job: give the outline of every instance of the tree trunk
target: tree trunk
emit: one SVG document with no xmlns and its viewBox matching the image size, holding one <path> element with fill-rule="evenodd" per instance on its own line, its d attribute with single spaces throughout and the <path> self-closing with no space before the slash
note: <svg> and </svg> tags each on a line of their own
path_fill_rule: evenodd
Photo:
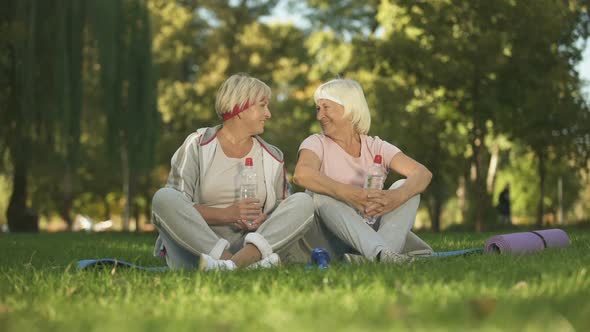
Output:
<svg viewBox="0 0 590 332">
<path fill-rule="evenodd" d="M 494 144 L 489 164 L 488 173 L 486 183 L 487 190 L 488 194 L 492 194 L 494 190 L 495 183 L 497 170 L 497 166 L 499 161 L 499 149 L 498 144 Z"/>
<path fill-rule="evenodd" d="M 128 151 L 125 145 L 122 145 L 121 150 L 122 173 L 123 181 L 123 186 L 122 191 L 125 198 L 125 201 L 123 217 L 123 227 L 124 231 L 129 231 L 129 226 L 131 211 L 131 198 L 130 181 L 129 160 Z"/>
<path fill-rule="evenodd" d="M 458 180 L 459 180 L 459 183 L 458 188 L 456 192 L 457 195 L 458 205 L 461 215 L 461 224 L 465 224 L 468 219 L 468 214 L 466 200 L 466 177 L 464 176 L 460 176 Z"/>
<path fill-rule="evenodd" d="M 538 210 L 537 219 L 536 223 L 538 227 L 542 227 L 543 223 L 544 209 L 543 202 L 544 198 L 545 176 L 545 157 L 543 152 L 539 151 L 538 150 L 537 155 L 539 161 L 538 165 L 539 187 L 539 191 L 540 195 L 538 205 Z"/>
<path fill-rule="evenodd" d="M 63 184 L 63 195 L 60 210 L 60 214 L 66 223 L 68 228 L 68 230 L 72 230 L 73 222 L 71 211 L 73 203 L 73 184 L 72 173 L 70 165 L 66 163 Z"/>
<path fill-rule="evenodd" d="M 483 145 L 484 133 L 483 135 L 484 129 L 476 125 L 474 129 L 474 138 L 471 143 L 473 151 L 472 166 L 474 170 L 472 179 L 473 191 L 474 197 L 473 197 L 475 209 L 475 228 L 477 232 L 482 232 L 484 229 L 484 215 L 486 208 L 486 188 L 485 175 L 483 171 L 483 162 L 485 150 L 485 146 Z"/>
<path fill-rule="evenodd" d="M 134 230 L 135 232 L 139 232 L 140 230 L 140 210 L 138 205 L 134 203 L 132 206 L 133 206 L 133 211 L 134 227 L 135 225 Z"/>
<path fill-rule="evenodd" d="M 105 195 L 103 198 L 103 204 L 105 209 L 104 220 L 111 220 L 111 212 L 109 203 Z"/>
<path fill-rule="evenodd" d="M 151 204 L 152 196 L 154 195 L 150 195 L 148 190 L 147 190 L 144 192 L 146 203 L 144 211 L 144 214 L 146 218 L 146 223 L 151 223 L 151 213 L 152 215 L 151 208 Z"/>
<path fill-rule="evenodd" d="M 484 231 L 484 218 L 487 205 L 486 177 L 484 169 L 484 154 L 486 149 L 485 144 L 486 128 L 485 119 L 480 101 L 480 79 L 481 75 L 478 66 L 476 65 L 472 74 L 472 90 L 471 88 L 472 100 L 473 128 L 470 135 L 473 154 L 472 159 L 472 167 L 474 167 L 474 171 L 472 179 L 473 192 L 475 196 L 471 198 L 475 201 L 475 228 L 478 233 Z M 478 59 L 474 59 L 474 64 L 478 64 Z"/>
<path fill-rule="evenodd" d="M 560 226 L 563 225 L 564 221 L 563 214 L 563 177 L 559 175 L 558 182 L 558 189 L 557 187 L 558 194 L 558 203 L 557 218 L 557 222 Z"/>
<path fill-rule="evenodd" d="M 432 195 L 428 201 L 428 210 L 431 221 L 431 230 L 436 233 L 440 232 L 440 221 L 442 210 L 442 200 L 438 197 L 436 195 Z"/>
<path fill-rule="evenodd" d="M 9 143 L 9 150 L 14 167 L 12 192 L 7 211 L 7 221 L 11 232 L 38 232 L 38 219 L 36 213 L 27 207 L 27 179 L 30 163 L 31 142 L 28 135 L 28 131 L 30 127 L 30 122 L 17 119 L 13 135 L 14 140 Z M 10 90 L 10 108 L 19 113 L 24 117 L 32 113 L 35 108 L 35 92 L 36 36 L 37 3 L 33 0 L 28 8 L 24 3 L 18 11 L 21 20 L 27 24 L 26 28 L 28 37 L 24 43 L 21 55 L 17 49 L 13 54 L 17 57 L 22 57 L 23 64 L 19 70 L 16 61 L 11 69 L 12 92 Z"/>
<path fill-rule="evenodd" d="M 59 68 L 56 83 L 60 90 L 59 104 L 63 115 L 62 121 L 64 126 L 63 138 L 64 144 L 65 158 L 62 202 L 58 203 L 60 214 L 71 231 L 73 223 L 71 211 L 74 199 L 74 190 L 76 182 L 76 170 L 78 163 L 78 155 L 82 106 L 83 84 L 82 78 L 83 44 L 84 39 L 83 34 L 85 22 L 85 2 L 69 0 L 58 2 L 59 12 L 65 13 L 64 18 L 59 23 L 59 36 L 56 40 L 60 43 L 56 46 L 57 56 L 56 67 Z"/>
<path fill-rule="evenodd" d="M 38 218 L 35 212 L 27 207 L 27 199 L 28 195 L 27 188 L 27 179 L 29 163 L 26 153 L 22 151 L 17 155 L 13 154 L 14 171 L 13 176 L 13 187 L 11 196 L 7 210 L 7 220 L 9 228 L 11 232 L 38 232 Z"/>
</svg>

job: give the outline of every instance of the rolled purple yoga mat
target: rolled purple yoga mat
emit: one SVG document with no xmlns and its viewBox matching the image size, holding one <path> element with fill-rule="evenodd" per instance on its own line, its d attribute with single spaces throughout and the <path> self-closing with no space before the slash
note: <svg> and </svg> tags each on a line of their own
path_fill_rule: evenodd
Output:
<svg viewBox="0 0 590 332">
<path fill-rule="evenodd" d="M 546 248 L 561 248 L 569 246 L 569 238 L 565 231 L 558 229 L 549 229 L 547 230 L 543 230 L 527 232 L 522 232 L 503 235 L 493 236 L 486 241 L 485 248 L 485 253 L 503 253 L 524 254 L 531 253 L 543 250 Z"/>
</svg>

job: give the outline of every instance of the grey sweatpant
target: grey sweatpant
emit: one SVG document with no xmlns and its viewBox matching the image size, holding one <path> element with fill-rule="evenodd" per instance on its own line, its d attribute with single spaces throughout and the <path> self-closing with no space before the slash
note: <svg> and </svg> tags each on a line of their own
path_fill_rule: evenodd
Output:
<svg viewBox="0 0 590 332">
<path fill-rule="evenodd" d="M 316 221 L 312 227 L 305 236 L 305 242 L 311 247 L 322 247 L 328 250 L 332 257 L 339 258 L 345 253 L 356 253 L 373 260 L 382 249 L 388 248 L 397 253 L 411 253 L 415 255 L 427 255 L 432 253 L 432 248 L 410 231 L 414 223 L 420 200 L 420 196 L 416 195 L 394 210 L 382 216 L 378 222 L 372 226 L 368 225 L 358 213 L 350 206 L 327 195 L 313 194 L 316 216 Z M 394 189 L 401 186 L 406 180 L 398 180 L 389 189 Z"/>
<path fill-rule="evenodd" d="M 309 195 L 302 193 L 293 194 L 281 202 L 262 225 L 254 232 L 243 231 L 232 225 L 212 226 L 206 222 L 186 196 L 173 188 L 162 188 L 154 195 L 152 203 L 153 221 L 159 232 L 161 242 L 166 250 L 166 259 L 169 267 L 175 269 L 179 268 L 190 269 L 198 266 L 198 256 L 202 253 L 208 254 L 214 258 L 219 259 L 225 249 L 233 253 L 237 252 L 246 244 L 250 243 L 256 246 L 264 258 L 276 251 L 284 262 L 288 262 L 288 257 L 281 255 L 281 251 L 286 250 L 301 238 L 312 224 L 314 217 L 314 208 L 312 199 Z"/>
</svg>

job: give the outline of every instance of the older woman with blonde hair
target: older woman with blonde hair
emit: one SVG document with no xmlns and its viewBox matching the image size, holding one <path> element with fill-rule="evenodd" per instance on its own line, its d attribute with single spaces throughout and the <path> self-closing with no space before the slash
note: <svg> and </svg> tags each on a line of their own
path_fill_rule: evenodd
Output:
<svg viewBox="0 0 590 332">
<path fill-rule="evenodd" d="M 316 117 L 322 127 L 322 133 L 309 136 L 300 144 L 298 160 L 294 175 L 294 182 L 313 194 L 316 216 L 318 221 L 305 237 L 306 242 L 313 247 L 326 247 L 331 254 L 354 262 L 367 260 L 391 263 L 408 261 L 409 255 L 431 254 L 432 248 L 410 231 L 415 219 L 420 199 L 419 194 L 424 191 L 430 182 L 432 175 L 428 169 L 402 152 L 399 148 L 377 137 L 368 136 L 371 121 L 369 109 L 362 88 L 356 81 L 347 79 L 335 79 L 319 86 L 315 92 Z M 374 163 L 376 154 L 381 156 L 380 165 L 384 171 L 393 170 L 406 178 L 395 182 L 388 190 L 364 189 L 364 183 L 367 170 Z M 373 217 L 378 219 L 376 223 L 366 223 Z"/>
<path fill-rule="evenodd" d="M 268 106 L 272 91 L 264 82 L 244 74 L 230 76 L 219 88 L 216 98 L 215 111 L 224 123 L 215 127 L 198 129 L 188 137 L 172 157 L 171 168 L 166 187 L 155 193 L 152 204 L 152 220 L 160 234 L 155 247 L 155 254 L 165 257 L 169 268 L 199 268 L 203 270 L 231 270 L 241 267 L 272 267 L 280 264 L 281 256 L 292 244 L 300 239 L 311 224 L 314 214 L 312 198 L 302 192 L 288 197 L 283 154 L 279 149 L 267 143 L 258 135 L 263 133 L 266 121 L 272 117 Z M 240 174 L 246 159 L 250 159 L 257 174 L 257 189 L 256 198 L 240 199 Z"/>
</svg>

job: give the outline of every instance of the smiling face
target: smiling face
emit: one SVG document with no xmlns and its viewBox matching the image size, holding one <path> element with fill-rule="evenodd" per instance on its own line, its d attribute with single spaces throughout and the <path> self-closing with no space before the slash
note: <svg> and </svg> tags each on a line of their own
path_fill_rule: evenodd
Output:
<svg viewBox="0 0 590 332">
<path fill-rule="evenodd" d="M 318 99 L 316 103 L 316 117 L 320 124 L 322 128 L 323 133 L 327 136 L 332 136 L 336 133 L 343 128 L 351 127 L 351 123 L 344 115 L 345 110 L 343 106 L 337 103 L 327 99 Z"/>
<path fill-rule="evenodd" d="M 268 100 L 264 98 L 253 105 L 252 105 L 246 110 L 240 113 L 239 115 L 243 123 L 250 132 L 253 135 L 263 134 L 266 120 L 271 118 L 271 113 L 268 106 Z"/>
<path fill-rule="evenodd" d="M 335 79 L 320 85 L 315 91 L 313 97 L 318 111 L 317 118 L 322 125 L 325 134 L 330 135 L 335 129 L 337 134 L 343 134 L 351 129 L 354 133 L 361 134 L 367 134 L 370 128 L 371 116 L 369 108 L 361 86 L 358 82 L 348 79 Z"/>
</svg>

